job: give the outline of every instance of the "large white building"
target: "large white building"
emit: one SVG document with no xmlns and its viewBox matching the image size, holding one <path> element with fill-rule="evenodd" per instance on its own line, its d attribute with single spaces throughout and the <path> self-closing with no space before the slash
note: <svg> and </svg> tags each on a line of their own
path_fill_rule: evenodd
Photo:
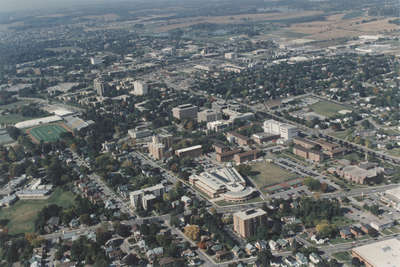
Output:
<svg viewBox="0 0 400 267">
<path fill-rule="evenodd" d="M 221 112 L 217 110 L 208 109 L 203 111 L 202 111 L 197 114 L 198 115 L 197 118 L 198 122 L 206 122 L 206 123 L 215 121 L 223 119 L 222 118 L 222 114 Z"/>
<path fill-rule="evenodd" d="M 93 85 L 94 89 L 96 92 L 98 96 L 104 96 L 104 81 L 100 78 L 96 78 L 95 80 L 94 78 Z"/>
<path fill-rule="evenodd" d="M 400 267 L 400 238 L 394 238 L 386 240 L 377 242 L 358 247 L 352 249 L 352 256 L 357 258 L 361 261 L 367 266 L 372 267 Z"/>
<path fill-rule="evenodd" d="M 28 128 L 41 125 L 44 124 L 52 123 L 60 121 L 62 121 L 62 118 L 59 116 L 53 115 L 55 116 L 51 116 L 35 119 L 29 120 L 17 123 L 15 125 L 16 128 L 21 129 Z"/>
<path fill-rule="evenodd" d="M 158 198 L 162 197 L 162 196 L 165 191 L 165 186 L 162 184 L 157 184 L 157 185 L 143 189 L 131 192 L 130 193 L 130 200 L 131 206 L 135 209 L 141 204 L 144 209 L 147 210 L 151 201 L 153 201 Z"/>
<path fill-rule="evenodd" d="M 137 96 L 140 96 L 147 95 L 148 91 L 148 87 L 146 83 L 142 81 L 136 80 L 138 81 L 134 81 L 133 86 L 134 84 L 134 90 L 130 93 Z"/>
<path fill-rule="evenodd" d="M 190 176 L 189 180 L 192 185 L 194 185 L 209 196 L 213 198 L 217 197 L 221 197 L 227 201 L 244 201 L 248 199 L 252 198 L 255 191 L 253 187 L 246 186 L 246 181 L 239 173 L 236 169 L 232 168 L 218 168 L 211 171 L 204 172 L 198 175 L 194 175 Z"/>
<path fill-rule="evenodd" d="M 290 140 L 298 134 L 298 128 L 295 126 L 289 124 L 283 123 L 273 120 L 268 120 L 264 122 L 263 128 L 265 133 L 267 133 L 275 135 L 280 135 L 281 138 L 285 140 Z"/>
</svg>

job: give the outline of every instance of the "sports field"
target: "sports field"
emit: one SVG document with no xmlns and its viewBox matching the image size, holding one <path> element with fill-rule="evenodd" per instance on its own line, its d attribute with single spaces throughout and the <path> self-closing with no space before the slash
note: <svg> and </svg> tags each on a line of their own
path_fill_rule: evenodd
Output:
<svg viewBox="0 0 400 267">
<path fill-rule="evenodd" d="M 282 183 L 299 177 L 295 174 L 281 168 L 279 166 L 272 163 L 264 162 L 260 162 L 250 166 L 253 168 L 250 170 L 256 174 L 251 177 L 253 181 L 262 192 L 265 192 L 265 189 L 269 186 Z"/>
<path fill-rule="evenodd" d="M 9 220 L 7 225 L 10 234 L 19 234 L 27 232 L 34 232 L 34 222 L 36 218 L 38 213 L 47 205 L 56 204 L 65 208 L 70 207 L 74 204 L 75 200 L 75 196 L 71 192 L 67 191 L 63 191 L 61 188 L 57 188 L 48 199 L 42 200 L 20 200 L 9 208 L 2 208 L 0 211 L 0 219 L 5 219 Z"/>
<path fill-rule="evenodd" d="M 43 141 L 44 142 L 53 142 L 57 141 L 62 133 L 67 132 L 67 129 L 57 124 L 48 124 L 46 125 L 40 126 L 29 129 L 27 132 L 33 139 L 34 141 L 39 142 Z"/>
<path fill-rule="evenodd" d="M 316 103 L 310 106 L 310 107 L 314 112 L 318 114 L 326 117 L 330 117 L 338 114 L 339 111 L 344 110 L 350 110 L 350 108 L 343 105 L 337 104 L 333 102 L 327 101 L 320 101 Z"/>
</svg>

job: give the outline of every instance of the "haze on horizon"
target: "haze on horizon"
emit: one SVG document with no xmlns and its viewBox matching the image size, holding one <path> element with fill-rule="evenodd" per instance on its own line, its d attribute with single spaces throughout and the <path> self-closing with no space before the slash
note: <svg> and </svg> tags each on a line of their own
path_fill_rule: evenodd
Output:
<svg viewBox="0 0 400 267">
<path fill-rule="evenodd" d="M 49 9 L 58 8 L 68 8 L 73 7 L 77 5 L 87 4 L 104 3 L 108 3 L 111 1 L 99 0 L 59 0 L 0 0 L 0 12 L 9 12 L 29 10 Z"/>
</svg>

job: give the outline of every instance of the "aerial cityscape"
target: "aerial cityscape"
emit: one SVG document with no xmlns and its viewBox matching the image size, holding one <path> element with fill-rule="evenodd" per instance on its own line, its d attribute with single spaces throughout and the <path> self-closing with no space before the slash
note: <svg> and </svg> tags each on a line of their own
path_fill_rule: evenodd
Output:
<svg viewBox="0 0 400 267">
<path fill-rule="evenodd" d="M 173 267 L 177 266 L 268 267 L 337 267 L 341 266 L 400 267 L 400 2 L 396 0 L 209 0 L 52 1 L 33 2 L 0 0 L 0 62 L 0 266 L 60 267 L 87 266 L 101 267 L 136 266 Z"/>
</svg>

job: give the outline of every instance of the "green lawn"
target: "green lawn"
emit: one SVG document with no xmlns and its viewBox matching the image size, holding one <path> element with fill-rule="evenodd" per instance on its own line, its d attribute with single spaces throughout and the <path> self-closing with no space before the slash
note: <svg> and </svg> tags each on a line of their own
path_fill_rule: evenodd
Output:
<svg viewBox="0 0 400 267">
<path fill-rule="evenodd" d="M 340 105 L 333 102 L 327 101 L 320 101 L 316 103 L 310 106 L 310 107 L 314 112 L 318 114 L 326 117 L 330 117 L 336 115 L 341 110 L 350 110 L 350 108 L 343 105 Z"/>
<path fill-rule="evenodd" d="M 0 115 L 0 124 L 13 124 L 27 120 L 34 119 L 31 117 L 25 117 L 21 115 L 17 114 L 10 114 L 6 115 Z"/>
<path fill-rule="evenodd" d="M 62 133 L 67 132 L 67 130 L 61 126 L 56 124 L 50 124 L 46 125 L 40 126 L 27 130 L 39 143 L 40 141 L 47 142 L 53 142 L 57 141 Z"/>
<path fill-rule="evenodd" d="M 12 206 L 8 208 L 2 208 L 0 211 L 0 219 L 8 219 L 9 221 L 7 226 L 10 234 L 19 234 L 27 232 L 34 232 L 34 222 L 40 210 L 46 206 L 52 204 L 56 204 L 63 207 L 67 207 L 72 206 L 74 200 L 74 196 L 72 192 L 64 191 L 61 188 L 57 188 L 48 199 L 42 200 L 20 200 Z"/>
<path fill-rule="evenodd" d="M 253 174 L 251 177 L 253 182 L 261 189 L 271 185 L 278 184 L 292 179 L 299 178 L 298 175 L 294 174 L 279 167 L 279 166 L 272 163 L 264 162 L 261 162 L 251 165 Z"/>
<path fill-rule="evenodd" d="M 350 261 L 352 258 L 348 252 L 339 252 L 332 255 L 332 256 L 337 259 L 337 260 L 341 262 Z"/>
</svg>

